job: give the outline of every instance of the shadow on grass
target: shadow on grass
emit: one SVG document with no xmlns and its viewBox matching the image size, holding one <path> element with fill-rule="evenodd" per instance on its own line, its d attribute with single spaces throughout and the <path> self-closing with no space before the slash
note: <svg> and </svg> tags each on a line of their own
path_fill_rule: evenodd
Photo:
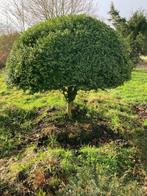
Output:
<svg viewBox="0 0 147 196">
<path fill-rule="evenodd" d="M 77 105 L 74 110 L 74 115 L 72 120 L 68 119 L 64 112 L 63 108 L 50 107 L 46 108 L 36 109 L 29 111 L 14 107 L 8 108 L 1 110 L 0 117 L 0 157 L 10 156 L 22 150 L 27 144 L 33 143 L 40 147 L 48 145 L 55 146 L 60 146 L 66 148 L 78 148 L 84 145 L 99 146 L 99 143 L 103 143 L 107 142 L 111 140 L 117 140 L 122 139 L 121 135 L 115 132 L 110 128 L 108 123 L 100 118 L 100 114 L 95 112 L 91 113 L 86 107 Z"/>
<path fill-rule="evenodd" d="M 35 152 L 48 149 L 48 145 L 53 148 L 58 147 L 68 148 L 74 149 L 77 157 L 79 152 L 80 154 L 79 148 L 85 145 L 94 146 L 98 147 L 99 145 L 113 141 L 121 147 L 127 147 L 121 149 L 127 149 L 130 145 L 125 136 L 124 138 L 125 133 L 121 133 L 122 130 L 115 132 L 110 123 L 110 119 L 105 118 L 105 113 L 101 113 L 95 109 L 91 110 L 86 106 L 81 105 L 77 105 L 74 110 L 74 115 L 72 120 L 67 117 L 64 112 L 64 108 L 51 107 L 45 108 L 35 109 L 31 111 L 27 111 L 13 107 L 4 109 L 3 110 L 0 115 L 0 144 L 2 148 L 0 148 L 1 157 L 9 156 L 14 155 L 25 150 L 26 146 L 32 143 L 36 146 L 33 150 L 34 154 Z M 21 195 L 21 191 L 27 195 L 33 195 L 28 191 L 31 191 L 31 188 L 27 182 L 27 176 L 21 172 L 18 176 L 18 189 L 17 188 L 17 183 L 13 185 L 5 183 L 0 183 L 0 194 L 5 194 L 8 190 L 8 194 L 15 195 Z M 127 128 L 127 126 L 130 126 L 129 128 L 138 130 L 139 125 L 137 121 L 135 124 L 135 119 L 131 123 L 131 127 L 130 124 L 131 119 L 129 116 L 125 116 L 126 109 L 121 106 L 120 108 L 122 112 L 121 114 L 118 113 L 122 126 L 127 121 L 126 127 L 123 127 L 124 131 L 129 135 Z M 122 157 L 120 157 L 121 163 L 124 159 L 123 167 L 126 160 L 126 155 L 122 153 Z M 139 139 L 139 135 L 138 135 L 136 144 L 140 147 Z M 110 106 L 112 110 L 114 106 Z M 108 157 L 106 154 L 106 161 Z M 18 166 L 20 163 L 18 159 Z M 141 132 L 139 130 L 138 134 Z M 110 165 L 110 162 L 107 163 Z M 56 168 L 60 169 L 59 167 Z M 53 164 L 54 167 L 54 161 Z"/>
<path fill-rule="evenodd" d="M 0 157 L 2 157 L 7 156 L 11 154 L 16 150 L 20 150 L 23 146 L 24 139 L 24 135 L 32 131 L 33 126 L 32 121 L 35 116 L 36 112 L 35 110 L 31 111 L 26 111 L 19 108 L 13 107 L 9 108 L 6 108 L 1 110 L 0 117 Z"/>
<path fill-rule="evenodd" d="M 72 120 L 67 117 L 64 112 L 64 108 L 50 107 L 34 109 L 30 111 L 23 110 L 19 108 L 14 107 L 3 109 L 0 114 L 0 157 L 10 156 L 23 150 L 27 145 L 31 144 L 35 144 L 38 148 L 47 146 L 54 147 L 58 147 L 78 149 L 83 145 L 98 146 L 104 143 L 108 142 L 113 141 L 120 145 L 125 146 L 129 145 L 128 141 L 130 136 L 133 135 L 133 129 L 137 129 L 141 125 L 135 120 L 137 119 L 133 120 L 127 116 L 119 114 L 117 114 L 120 120 L 121 127 L 117 126 L 117 130 L 113 127 L 111 123 L 111 119 L 105 118 L 105 113 L 101 113 L 95 109 L 89 110 L 88 106 L 76 105 L 74 111 L 74 115 Z M 122 105 L 119 109 L 123 112 Z M 109 107 L 112 109 L 112 106 Z M 139 138 L 135 137 L 139 140 Z"/>
<path fill-rule="evenodd" d="M 50 110 L 46 112 L 47 116 L 44 116 L 44 119 L 43 119 L 38 123 L 39 125 L 40 132 L 42 132 L 42 137 L 40 137 L 37 143 L 38 148 L 39 147 L 46 146 L 48 145 L 52 147 L 57 147 L 70 148 L 77 149 L 84 145 L 97 146 L 98 146 L 103 143 L 106 143 L 111 141 L 115 141 L 119 143 L 124 143 L 124 145 L 128 145 L 127 141 L 124 141 L 123 137 L 120 132 L 115 132 L 110 126 L 109 122 L 107 122 L 106 118 L 104 121 L 103 115 L 98 112 L 93 110 L 89 110 L 86 106 L 80 105 L 75 105 L 75 106 L 72 119 L 70 119 L 64 114 L 58 116 L 56 112 L 51 114 L 50 115 Z"/>
<path fill-rule="evenodd" d="M 12 184 L 11 186 L 9 183 L 6 183 L 0 182 L 0 195 L 5 195 L 18 196 L 22 195 L 31 196 L 32 194 L 30 190 L 26 188 L 25 189 L 24 191 L 24 186 L 22 185 L 23 186 L 18 188 L 21 190 L 18 190 L 16 186 Z M 25 191 L 25 195 L 24 193 Z"/>
</svg>

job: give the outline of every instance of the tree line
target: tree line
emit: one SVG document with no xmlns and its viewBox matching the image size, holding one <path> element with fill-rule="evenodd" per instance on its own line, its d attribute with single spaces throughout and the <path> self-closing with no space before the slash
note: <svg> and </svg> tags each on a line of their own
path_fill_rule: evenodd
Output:
<svg viewBox="0 0 147 196">
<path fill-rule="evenodd" d="M 125 39 L 128 44 L 129 48 L 129 54 L 134 64 L 136 64 L 138 63 L 140 59 L 140 55 L 147 55 L 147 16 L 145 12 L 141 10 L 139 10 L 133 13 L 133 14 L 128 20 L 120 15 L 119 11 L 114 7 L 113 2 L 112 4 L 109 13 L 111 17 L 110 17 L 109 21 L 110 20 L 112 24 L 115 28 L 121 35 Z"/>
</svg>

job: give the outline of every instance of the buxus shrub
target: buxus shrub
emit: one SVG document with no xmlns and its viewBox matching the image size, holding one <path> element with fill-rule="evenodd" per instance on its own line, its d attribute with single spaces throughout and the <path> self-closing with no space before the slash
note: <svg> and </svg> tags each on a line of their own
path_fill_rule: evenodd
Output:
<svg viewBox="0 0 147 196">
<path fill-rule="evenodd" d="M 71 104 L 75 98 L 78 90 L 84 90 L 112 88 L 117 87 L 130 78 L 132 67 L 129 60 L 126 47 L 123 41 L 116 32 L 112 28 L 100 21 L 91 17 L 84 15 L 78 15 L 76 16 L 66 16 L 44 21 L 30 28 L 20 36 L 14 45 L 8 60 L 7 63 L 7 67 L 8 83 L 11 85 L 15 85 L 25 90 L 27 89 L 33 92 L 52 90 L 56 90 L 57 89 L 62 91 L 68 103 L 68 111 L 71 116 Z"/>
</svg>

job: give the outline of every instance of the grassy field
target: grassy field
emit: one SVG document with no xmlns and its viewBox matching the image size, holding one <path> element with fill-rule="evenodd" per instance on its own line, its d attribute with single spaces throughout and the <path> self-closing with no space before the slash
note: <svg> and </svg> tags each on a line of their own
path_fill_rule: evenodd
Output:
<svg viewBox="0 0 147 196">
<path fill-rule="evenodd" d="M 25 92 L 15 89 L 7 89 L 4 79 L 4 71 L 0 72 L 0 195 L 35 195 L 42 196 L 46 195 L 93 196 L 97 195 L 130 196 L 138 196 L 145 195 L 145 181 L 147 161 L 147 68 L 141 68 L 133 71 L 132 75 L 132 79 L 116 89 L 104 91 L 79 92 L 75 102 L 74 116 L 72 120 L 68 119 L 65 114 L 66 106 L 64 99 L 61 93 L 57 91 L 31 95 L 27 92 Z"/>
</svg>

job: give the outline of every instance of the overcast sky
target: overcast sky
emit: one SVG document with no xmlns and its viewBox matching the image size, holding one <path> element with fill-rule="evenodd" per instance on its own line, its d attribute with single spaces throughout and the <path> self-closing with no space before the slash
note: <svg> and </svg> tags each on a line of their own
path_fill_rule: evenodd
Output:
<svg viewBox="0 0 147 196">
<path fill-rule="evenodd" d="M 95 9 L 96 15 L 100 16 L 98 17 L 105 20 L 109 18 L 108 13 L 110 9 L 110 5 L 112 1 L 113 2 L 115 6 L 120 12 L 121 16 L 128 17 L 135 11 L 139 9 L 145 10 L 147 13 L 147 0 L 95 0 L 96 3 L 97 1 L 97 7 Z M 6 3 L 10 2 L 10 0 L 0 0 L 0 7 Z M 2 17 L 1 17 L 0 18 L 2 21 Z M 0 13 L 0 17 L 1 15 Z M 1 12 L 1 9 L 0 11 Z"/>
<path fill-rule="evenodd" d="M 147 0 L 95 0 L 98 1 L 98 7 L 97 11 L 98 16 L 104 18 L 104 19 L 108 19 L 109 18 L 108 13 L 110 9 L 111 2 L 113 2 L 115 6 L 120 12 L 121 16 L 128 17 L 135 11 L 139 9 L 145 10 L 147 13 Z"/>
</svg>

